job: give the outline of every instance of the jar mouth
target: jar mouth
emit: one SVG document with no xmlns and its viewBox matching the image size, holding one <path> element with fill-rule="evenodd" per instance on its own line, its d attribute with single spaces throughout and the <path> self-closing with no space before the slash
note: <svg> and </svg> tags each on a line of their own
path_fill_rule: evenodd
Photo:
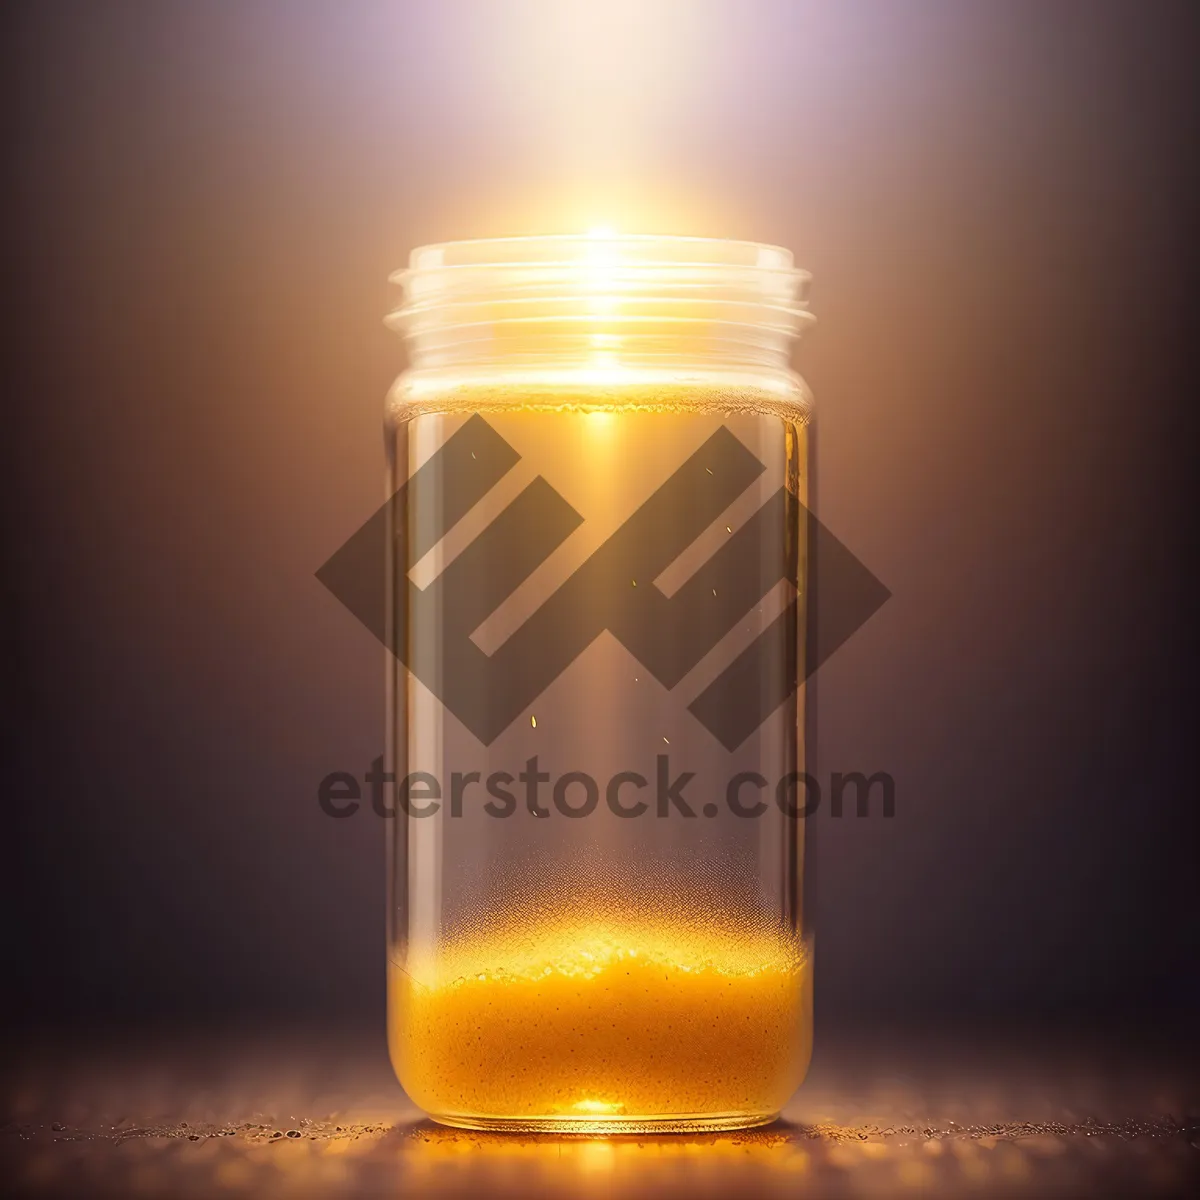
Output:
<svg viewBox="0 0 1200 1200">
<path fill-rule="evenodd" d="M 387 326 L 405 335 L 416 366 L 450 357 L 462 361 L 538 353 L 563 357 L 600 348 L 619 357 L 659 356 L 674 351 L 694 357 L 707 342 L 726 359 L 740 351 L 755 360 L 787 358 L 792 342 L 813 318 L 807 310 L 808 273 L 795 267 L 791 252 L 778 246 L 734 239 L 598 233 L 445 242 L 414 249 L 408 268 L 395 272 L 389 280 L 402 289 L 402 300 L 386 319 Z"/>
<path fill-rule="evenodd" d="M 622 234 L 595 230 L 586 234 L 545 235 L 453 241 L 418 247 L 411 254 L 408 272 L 455 266 L 552 263 L 577 263 L 598 256 L 614 256 L 625 262 L 658 265 L 673 263 L 718 266 L 737 266 L 790 271 L 795 270 L 793 254 L 783 247 L 750 241 L 674 235 Z"/>
</svg>

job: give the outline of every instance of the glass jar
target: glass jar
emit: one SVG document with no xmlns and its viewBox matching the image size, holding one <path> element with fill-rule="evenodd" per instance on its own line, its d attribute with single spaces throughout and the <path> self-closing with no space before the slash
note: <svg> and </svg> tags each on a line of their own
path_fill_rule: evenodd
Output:
<svg viewBox="0 0 1200 1200">
<path fill-rule="evenodd" d="M 410 1098 L 440 1123 L 486 1129 L 630 1132 L 740 1128 L 771 1121 L 803 1079 L 811 1052 L 811 939 L 806 923 L 804 852 L 806 521 L 810 396 L 788 359 L 806 321 L 806 276 L 783 248 L 723 240 L 596 235 L 447 243 L 414 251 L 390 325 L 405 334 L 411 365 L 388 395 L 387 436 L 395 492 L 390 511 L 388 741 L 385 779 L 398 781 L 389 835 L 389 1041 L 394 1067 Z"/>
</svg>

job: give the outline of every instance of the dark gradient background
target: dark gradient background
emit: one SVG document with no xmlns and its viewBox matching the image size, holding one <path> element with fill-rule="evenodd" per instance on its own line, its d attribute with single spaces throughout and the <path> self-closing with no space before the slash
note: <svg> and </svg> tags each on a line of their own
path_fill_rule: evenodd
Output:
<svg viewBox="0 0 1200 1200">
<path fill-rule="evenodd" d="M 312 574 L 382 500 L 382 394 L 403 365 L 402 345 L 382 328 L 387 276 L 416 244 L 457 237 L 574 230 L 605 222 L 622 229 L 754 238 L 789 245 L 813 275 L 817 327 L 798 357 L 820 403 L 820 517 L 895 593 L 888 605 L 820 673 L 822 770 L 889 770 L 897 781 L 897 817 L 822 823 L 819 871 L 818 1027 L 877 1026 L 899 1021 L 1157 1026 L 1200 1008 L 1197 924 L 1192 450 L 1196 383 L 1191 367 L 1197 123 L 1190 117 L 1197 27 L 1185 4 L 1088 3 L 182 3 L 38 3 L 5 8 L 7 339 L 3 447 L 5 798 L 4 996 L 10 1033 L 138 1022 L 344 1021 L 383 1030 L 383 836 L 374 818 L 330 821 L 316 807 L 317 782 L 330 770 L 364 770 L 383 744 L 379 646 Z"/>
</svg>

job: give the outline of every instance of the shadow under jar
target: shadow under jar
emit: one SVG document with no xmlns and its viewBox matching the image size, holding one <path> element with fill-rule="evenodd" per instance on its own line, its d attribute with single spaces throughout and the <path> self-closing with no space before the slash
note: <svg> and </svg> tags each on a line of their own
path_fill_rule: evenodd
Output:
<svg viewBox="0 0 1200 1200">
<path fill-rule="evenodd" d="M 410 364 L 389 393 L 387 428 L 392 479 L 386 636 L 389 644 L 387 772 L 396 779 L 389 837 L 389 1043 L 397 1075 L 412 1100 L 442 1123 L 489 1130 L 609 1132 L 734 1129 L 771 1121 L 803 1079 L 811 1053 L 811 939 L 806 922 L 804 851 L 806 522 L 810 396 L 788 361 L 806 321 L 806 277 L 782 248 L 710 239 L 606 236 L 458 242 L 419 249 L 398 277 L 404 300 L 388 322 L 406 335 Z"/>
</svg>

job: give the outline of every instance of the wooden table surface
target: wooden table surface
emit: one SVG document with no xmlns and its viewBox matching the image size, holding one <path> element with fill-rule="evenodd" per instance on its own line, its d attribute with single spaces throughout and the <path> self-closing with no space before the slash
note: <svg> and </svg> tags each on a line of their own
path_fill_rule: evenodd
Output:
<svg viewBox="0 0 1200 1200">
<path fill-rule="evenodd" d="M 643 1196 L 1088 1196 L 1200 1195 L 1200 1101 L 1195 1056 L 1170 1048 L 1136 1052 L 1120 1039 L 1077 1045 L 1022 1039 L 892 1038 L 820 1040 L 810 1078 L 778 1124 L 742 1134 L 613 1138 L 489 1135 L 441 1128 L 420 1117 L 397 1087 L 379 1039 L 324 1034 L 146 1038 L 85 1049 L 32 1045 L 8 1057 L 0 1154 L 4 1193 L 37 1196 L 297 1197 L 314 1195 Z"/>
</svg>

